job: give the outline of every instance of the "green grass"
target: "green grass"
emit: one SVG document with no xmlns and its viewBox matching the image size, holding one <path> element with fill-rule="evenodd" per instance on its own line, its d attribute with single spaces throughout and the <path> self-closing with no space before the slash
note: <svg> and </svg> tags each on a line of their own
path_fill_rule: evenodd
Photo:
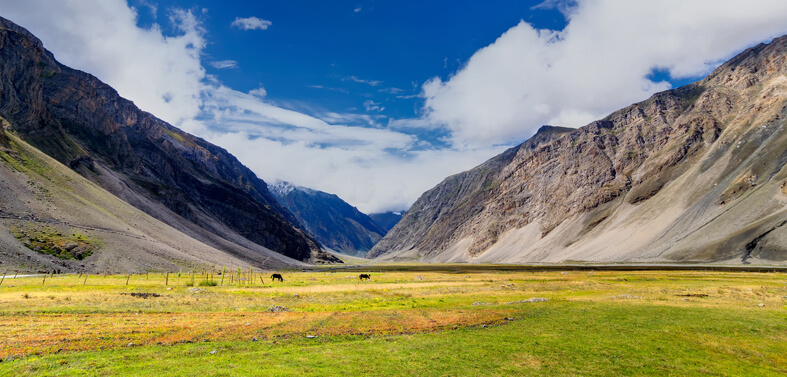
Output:
<svg viewBox="0 0 787 377">
<path fill-rule="evenodd" d="M 10 222 L 7 225 L 10 232 L 25 246 L 31 250 L 44 254 L 54 256 L 62 260 L 82 260 L 92 254 L 94 250 L 101 247 L 101 242 L 94 238 L 76 232 L 68 234 L 51 226 L 43 225 L 32 225 L 28 223 L 16 223 Z"/>
<path fill-rule="evenodd" d="M 787 276 L 783 273 L 670 271 L 511 271 L 447 266 L 445 271 L 432 271 L 415 265 L 399 267 L 415 271 L 371 272 L 372 281 L 358 282 L 357 272 L 285 272 L 285 283 L 249 279 L 229 284 L 185 288 L 184 283 L 193 281 L 191 274 L 170 275 L 168 287 L 162 274 L 139 275 L 127 276 L 90 276 L 85 284 L 75 276 L 56 276 L 43 282 L 41 278 L 7 279 L 0 289 L 0 358 L 15 357 L 0 363 L 0 376 L 99 375 L 204 375 L 329 376 L 359 374 L 378 376 L 679 375 L 785 375 L 787 368 Z M 289 313 L 269 313 L 272 306 L 287 306 Z M 549 298 L 547 302 L 515 303 L 534 297 Z M 151 298 L 131 297 L 132 292 L 157 293 Z"/>
<path fill-rule="evenodd" d="M 747 309 L 732 310 L 593 303 L 587 304 L 561 302 L 520 308 L 514 321 L 495 327 L 479 327 L 434 333 L 397 336 L 343 336 L 308 339 L 303 337 L 286 337 L 270 340 L 183 344 L 166 347 L 152 346 L 45 356 L 0 364 L 0 375 L 130 375 L 145 376 L 172 375 L 255 375 L 278 376 L 304 375 L 327 376 L 362 374 L 376 376 L 460 376 L 483 375 L 491 376 L 554 375 L 784 375 L 787 371 L 787 316 L 784 312 Z"/>
</svg>

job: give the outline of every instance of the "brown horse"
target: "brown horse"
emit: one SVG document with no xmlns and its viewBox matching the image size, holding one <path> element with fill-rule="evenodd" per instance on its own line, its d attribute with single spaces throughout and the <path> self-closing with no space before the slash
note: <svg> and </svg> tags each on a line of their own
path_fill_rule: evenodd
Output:
<svg viewBox="0 0 787 377">
<path fill-rule="evenodd" d="M 275 281 L 277 279 L 281 282 L 283 282 L 283 278 L 281 274 L 277 273 L 275 273 L 271 275 L 272 281 Z"/>
<path fill-rule="evenodd" d="M 370 275 L 368 274 L 360 274 L 359 277 L 360 280 L 364 280 L 364 279 L 368 280 L 370 279 Z"/>
</svg>

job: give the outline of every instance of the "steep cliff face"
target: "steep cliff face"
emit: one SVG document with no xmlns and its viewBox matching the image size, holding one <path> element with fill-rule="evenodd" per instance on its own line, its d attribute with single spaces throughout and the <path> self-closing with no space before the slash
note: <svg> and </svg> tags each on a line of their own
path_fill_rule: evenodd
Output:
<svg viewBox="0 0 787 377">
<path fill-rule="evenodd" d="M 265 183 L 225 150 L 175 128 L 136 107 L 133 103 L 119 96 L 116 91 L 93 76 L 60 65 L 33 35 L 7 20 L 0 18 L 0 114 L 8 120 L 10 128 L 26 141 L 126 201 L 170 225 L 216 247 L 221 247 L 228 240 L 235 244 L 258 245 L 297 260 L 306 261 L 328 258 L 315 241 L 297 226 L 297 220 L 271 196 Z M 248 257 L 247 253 L 230 248 L 228 252 Z"/>
<path fill-rule="evenodd" d="M 271 192 L 287 209 L 291 211 L 304 226 L 322 245 L 342 253 L 355 256 L 363 256 L 387 233 L 368 216 L 335 195 L 316 190 L 295 186 L 284 181 L 271 186 Z"/>
<path fill-rule="evenodd" d="M 766 45 L 759 45 L 740 54 L 700 82 L 657 94 L 645 101 L 617 111 L 606 118 L 569 132 L 538 133 L 534 138 L 472 170 L 451 177 L 423 195 L 405 215 L 400 223 L 369 253 L 372 258 L 417 258 L 433 261 L 557 262 L 570 260 L 603 262 L 618 261 L 753 261 L 782 262 L 787 260 L 787 189 L 787 135 L 784 131 L 787 99 L 787 36 Z"/>
</svg>

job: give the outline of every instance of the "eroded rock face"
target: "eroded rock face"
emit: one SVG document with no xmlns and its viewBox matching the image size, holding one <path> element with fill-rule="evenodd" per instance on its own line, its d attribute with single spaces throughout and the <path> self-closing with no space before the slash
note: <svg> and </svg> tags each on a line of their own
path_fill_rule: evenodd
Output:
<svg viewBox="0 0 787 377">
<path fill-rule="evenodd" d="M 10 127 L 26 141 L 123 199 L 137 205 L 132 199 L 141 195 L 163 204 L 173 212 L 220 237 L 236 242 L 237 235 L 284 255 L 302 261 L 323 259 L 327 257 L 316 242 L 297 225 L 297 220 L 271 196 L 265 183 L 225 150 L 184 132 L 137 108 L 132 102 L 120 97 L 116 91 L 93 76 L 61 65 L 54 58 L 33 35 L 7 20 L 0 18 L 0 115 L 7 119 Z M 100 173 L 103 168 L 114 173 L 124 184 L 119 185 Z M 145 211 L 157 217 L 149 208 L 140 207 Z"/>
<path fill-rule="evenodd" d="M 406 256 L 426 260 L 484 261 L 641 260 L 686 260 L 711 261 L 738 258 L 745 248 L 743 240 L 755 235 L 760 227 L 770 229 L 781 216 L 787 219 L 783 200 L 770 196 L 751 195 L 755 188 L 778 194 L 787 162 L 787 139 L 784 132 L 787 95 L 787 36 L 745 51 L 700 82 L 661 93 L 576 130 L 543 128 L 530 140 L 469 171 L 448 178 L 422 195 L 393 230 L 369 253 L 372 257 Z M 734 219 L 728 210 L 743 200 L 769 224 L 753 223 Z M 776 261 L 787 259 L 787 244 L 775 239 L 761 253 Z M 522 250 L 499 250 L 514 245 Z M 741 240 L 731 241 L 735 233 Z M 718 234 L 709 233 L 714 226 Z"/>
</svg>

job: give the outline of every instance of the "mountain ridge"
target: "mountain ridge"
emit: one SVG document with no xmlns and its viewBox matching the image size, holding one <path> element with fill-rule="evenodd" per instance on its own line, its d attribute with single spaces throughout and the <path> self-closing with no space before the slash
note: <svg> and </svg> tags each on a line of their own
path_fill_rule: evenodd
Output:
<svg viewBox="0 0 787 377">
<path fill-rule="evenodd" d="M 370 252 L 369 257 L 446 262 L 560 262 L 569 261 L 608 262 L 751 262 L 783 263 L 787 258 L 787 229 L 780 225 L 787 216 L 784 209 L 786 184 L 787 140 L 783 132 L 787 91 L 787 36 L 745 50 L 699 82 L 660 93 L 578 129 L 535 140 L 539 135 L 475 168 L 448 178 L 422 195 L 394 229 Z"/>
<path fill-rule="evenodd" d="M 364 256 L 386 233 L 370 217 L 344 201 L 336 195 L 304 187 L 293 185 L 287 182 L 282 181 L 271 185 L 271 192 L 277 200 L 295 215 L 299 222 L 323 245 L 338 252 L 354 256 Z"/>
<path fill-rule="evenodd" d="M 267 185 L 225 150 L 184 132 L 137 108 L 132 102 L 120 97 L 114 89 L 89 74 L 61 65 L 36 37 L 12 22 L 0 17 L 0 52 L 2 59 L 0 86 L 0 113 L 7 121 L 6 128 L 17 134 L 27 142 L 124 200 L 196 239 L 241 258 L 248 258 L 256 252 L 263 261 L 267 249 L 300 261 L 337 261 L 334 257 L 324 252 L 312 238 L 300 228 L 294 216 L 277 202 L 267 190 Z"/>
</svg>

